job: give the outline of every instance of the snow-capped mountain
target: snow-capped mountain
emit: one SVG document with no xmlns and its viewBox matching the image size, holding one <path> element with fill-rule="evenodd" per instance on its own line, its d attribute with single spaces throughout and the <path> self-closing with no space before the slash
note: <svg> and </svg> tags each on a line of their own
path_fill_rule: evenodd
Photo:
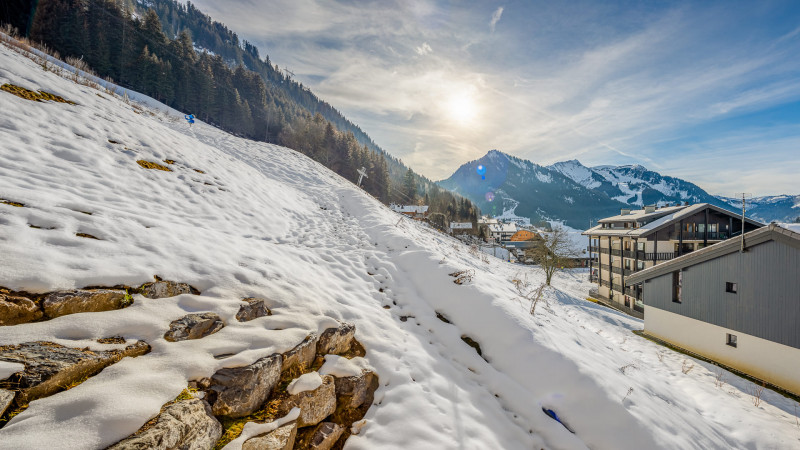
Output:
<svg viewBox="0 0 800 450">
<path fill-rule="evenodd" d="M 440 182 L 441 185 L 468 197 L 487 213 L 500 216 L 514 215 L 536 221 L 547 219 L 560 220 L 573 227 L 583 229 L 598 219 L 619 213 L 620 209 L 654 204 L 659 205 L 682 203 L 708 203 L 734 211 L 741 207 L 740 202 L 711 195 L 693 183 L 677 178 L 663 175 L 639 165 L 586 167 L 577 160 L 558 162 L 549 166 L 543 166 L 493 150 L 480 159 L 464 164 L 449 178 Z M 800 197 L 778 196 L 755 199 L 751 210 L 754 217 L 766 222 L 773 220 L 793 221 L 799 214 Z M 486 169 L 485 175 L 477 174 L 479 165 Z"/>
<path fill-rule="evenodd" d="M 773 196 L 763 196 L 746 199 L 745 204 L 747 215 L 763 222 L 769 222 L 773 221 L 782 222 L 794 222 L 800 219 L 800 195 L 777 195 Z M 742 204 L 741 199 L 733 198 L 729 197 L 717 196 L 718 199 L 723 201 L 737 210 L 741 210 Z"/>
</svg>

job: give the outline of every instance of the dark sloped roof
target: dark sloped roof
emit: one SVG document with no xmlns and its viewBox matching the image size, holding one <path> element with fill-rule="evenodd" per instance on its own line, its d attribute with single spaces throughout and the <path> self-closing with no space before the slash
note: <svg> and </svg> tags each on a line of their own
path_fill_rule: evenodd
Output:
<svg viewBox="0 0 800 450">
<path fill-rule="evenodd" d="M 632 285 L 687 267 L 732 253 L 739 251 L 741 246 L 741 239 L 736 237 L 687 254 L 664 263 L 658 264 L 652 267 L 636 273 L 625 278 L 625 285 Z M 773 223 L 765 227 L 746 233 L 744 237 L 746 248 L 754 246 L 771 240 L 779 241 L 796 248 L 800 249 L 800 234 Z"/>
</svg>

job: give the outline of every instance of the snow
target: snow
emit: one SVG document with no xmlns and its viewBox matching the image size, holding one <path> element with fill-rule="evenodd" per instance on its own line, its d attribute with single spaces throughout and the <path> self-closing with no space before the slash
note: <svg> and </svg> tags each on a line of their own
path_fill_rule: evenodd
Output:
<svg viewBox="0 0 800 450">
<path fill-rule="evenodd" d="M 24 365 L 17 363 L 10 362 L 4 361 L 0 361 L 0 380 L 5 379 L 18 372 L 24 370 Z"/>
<path fill-rule="evenodd" d="M 325 362 L 318 372 L 322 375 L 331 375 L 335 377 L 351 377 L 360 376 L 365 370 L 367 371 L 374 370 L 365 358 L 357 357 L 350 359 L 335 355 L 325 355 Z"/>
<path fill-rule="evenodd" d="M 304 374 L 292 381 L 287 387 L 287 392 L 291 395 L 296 395 L 303 392 L 315 390 L 323 384 L 323 381 L 319 373 L 315 372 L 309 372 L 311 373 Z"/>
<path fill-rule="evenodd" d="M 594 189 L 600 186 L 602 183 L 594 179 L 592 170 L 584 166 L 577 160 L 559 162 L 547 167 L 553 170 L 557 171 L 581 185 L 589 189 Z"/>
<path fill-rule="evenodd" d="M 359 434 L 348 438 L 347 449 L 395 448 L 614 449 L 669 448 L 796 448 L 800 443 L 793 401 L 768 390 L 755 408 L 746 392 L 749 382 L 727 373 L 724 389 L 714 386 L 714 367 L 698 361 L 690 374 L 680 370 L 685 357 L 632 334 L 643 322 L 584 300 L 590 287 L 584 271 L 558 273 L 533 317 L 510 281 L 526 274 L 535 286 L 545 280 L 541 269 L 473 257 L 465 245 L 412 220 L 397 221 L 397 215 L 360 189 L 306 157 L 285 148 L 237 138 L 200 122 L 189 128 L 178 111 L 138 109 L 111 94 L 75 84 L 0 45 L 0 81 L 52 92 L 79 103 L 75 105 L 30 102 L 0 91 L 0 197 L 24 203 L 23 209 L 0 204 L 0 286 L 34 292 L 91 285 L 140 284 L 157 276 L 192 284 L 203 293 L 156 300 L 135 296 L 133 305 L 123 310 L 69 315 L 42 322 L 0 328 L 0 345 L 43 340 L 80 348 L 97 344 L 94 339 L 116 335 L 145 340 L 153 347 L 149 354 L 120 361 L 72 389 L 35 401 L 0 430 L 0 448 L 103 448 L 133 433 L 194 380 L 291 348 L 307 336 L 341 320 L 354 322 L 368 362 L 380 376 L 380 386 Z M 218 312 L 227 326 L 204 339 L 172 343 L 162 339 L 171 321 L 191 312 Z M 266 297 L 274 315 L 244 323 L 234 318 L 243 297 Z M 175 160 L 171 172 L 141 169 L 135 160 Z M 458 286 L 448 274 L 472 268 L 474 279 Z M 574 433 L 543 413 L 541 405 L 552 406 Z M 246 436 L 263 433 L 278 423 L 245 426 Z M 465 335 L 480 343 L 483 357 L 461 339 Z M 93 234 L 102 240 L 79 238 L 77 232 Z"/>
<path fill-rule="evenodd" d="M 540 171 L 535 171 L 535 175 L 538 180 L 543 183 L 551 183 L 553 180 L 551 175 L 546 173 L 538 172 Z"/>
</svg>

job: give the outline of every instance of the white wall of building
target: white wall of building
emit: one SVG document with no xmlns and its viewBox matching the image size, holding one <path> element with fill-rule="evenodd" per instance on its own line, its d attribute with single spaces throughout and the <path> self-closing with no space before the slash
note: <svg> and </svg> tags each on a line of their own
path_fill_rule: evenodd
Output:
<svg viewBox="0 0 800 450">
<path fill-rule="evenodd" d="M 726 365 L 800 395 L 800 349 L 791 347 L 721 327 L 649 306 L 645 306 L 645 333 L 661 339 L 680 347 Z M 726 345 L 726 336 L 729 333 L 737 336 L 737 347 Z"/>
</svg>

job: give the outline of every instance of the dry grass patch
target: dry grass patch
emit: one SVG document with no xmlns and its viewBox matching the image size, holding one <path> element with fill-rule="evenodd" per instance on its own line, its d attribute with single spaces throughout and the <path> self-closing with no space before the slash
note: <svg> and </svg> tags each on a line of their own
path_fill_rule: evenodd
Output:
<svg viewBox="0 0 800 450">
<path fill-rule="evenodd" d="M 171 172 L 172 170 L 169 168 L 160 164 L 148 161 L 142 160 L 138 160 L 137 163 L 142 167 L 146 169 L 153 169 Z"/>
<path fill-rule="evenodd" d="M 22 203 L 4 199 L 0 198 L 0 204 L 4 204 L 16 207 L 23 207 L 26 206 Z"/>
<path fill-rule="evenodd" d="M 52 101 L 74 105 L 78 104 L 60 96 L 44 91 L 34 91 L 18 86 L 7 83 L 0 86 L 0 90 L 2 90 L 22 98 L 33 101 Z"/>
</svg>

